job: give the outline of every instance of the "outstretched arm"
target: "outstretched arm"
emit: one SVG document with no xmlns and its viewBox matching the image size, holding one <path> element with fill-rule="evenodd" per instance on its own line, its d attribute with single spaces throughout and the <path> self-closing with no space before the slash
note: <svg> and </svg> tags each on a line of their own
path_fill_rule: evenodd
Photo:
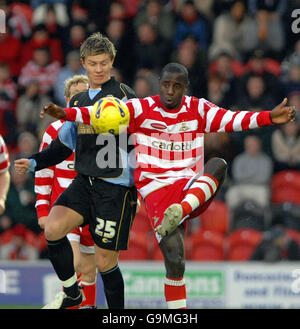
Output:
<svg viewBox="0 0 300 329">
<path fill-rule="evenodd" d="M 53 166 L 61 162 L 69 157 L 72 153 L 74 149 L 75 145 L 75 135 L 76 133 L 74 124 L 70 123 L 65 123 L 61 129 L 59 133 L 59 137 L 54 140 L 45 148 L 42 151 L 32 155 L 29 159 L 21 159 L 15 160 L 15 165 L 16 171 L 20 174 L 24 174 L 28 171 L 36 171 Z"/>
<path fill-rule="evenodd" d="M 247 130 L 270 125 L 275 124 L 283 124 L 295 119 L 296 111 L 294 107 L 286 106 L 288 100 L 285 98 L 282 102 L 271 111 L 252 112 L 246 111 L 229 111 L 219 107 L 203 99 L 199 100 L 199 112 L 203 119 L 203 126 L 201 130 L 206 133 L 213 132 L 231 132 Z"/>
<path fill-rule="evenodd" d="M 46 105 L 42 111 L 41 110 L 40 117 L 44 118 L 45 114 L 47 114 L 57 119 L 62 119 L 68 121 L 78 122 L 90 125 L 90 115 L 93 108 L 93 106 L 83 107 L 81 107 L 63 108 L 55 104 L 51 103 L 47 105 Z"/>
<path fill-rule="evenodd" d="M 15 160 L 15 168 L 18 174 L 24 174 L 29 171 L 33 172 L 34 171 L 38 171 L 58 164 L 67 158 L 72 154 L 73 150 L 68 147 L 61 142 L 58 137 L 45 148 L 42 151 L 32 155 L 28 159 L 24 158 Z"/>
</svg>

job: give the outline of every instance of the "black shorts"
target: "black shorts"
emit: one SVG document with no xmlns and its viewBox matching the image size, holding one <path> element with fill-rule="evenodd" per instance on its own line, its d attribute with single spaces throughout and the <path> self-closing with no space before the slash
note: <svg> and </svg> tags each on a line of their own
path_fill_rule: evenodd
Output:
<svg viewBox="0 0 300 329">
<path fill-rule="evenodd" d="M 55 205 L 65 206 L 75 211 L 83 216 L 84 220 L 83 226 L 89 224 L 89 228 L 95 244 L 101 248 L 112 250 L 126 250 L 128 247 L 129 233 L 136 210 L 137 192 L 135 187 L 128 187 L 109 183 L 99 179 L 78 174 L 71 184 L 60 196 L 55 203 Z"/>
</svg>

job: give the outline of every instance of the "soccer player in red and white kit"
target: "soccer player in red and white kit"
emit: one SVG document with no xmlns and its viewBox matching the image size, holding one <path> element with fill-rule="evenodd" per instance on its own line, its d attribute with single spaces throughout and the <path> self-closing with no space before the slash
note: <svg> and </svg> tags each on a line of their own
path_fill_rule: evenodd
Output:
<svg viewBox="0 0 300 329">
<path fill-rule="evenodd" d="M 147 97 L 143 99 L 131 99 L 126 103 L 130 111 L 129 132 L 135 135 L 135 153 L 136 157 L 135 178 L 135 184 L 145 202 L 149 218 L 156 233 L 160 248 L 163 254 L 166 270 L 166 278 L 164 286 L 164 291 L 168 308 L 186 308 L 186 290 L 184 278 L 185 264 L 185 253 L 184 248 L 185 226 L 188 219 L 198 216 L 207 208 L 220 188 L 226 176 L 227 164 L 222 158 L 212 158 L 204 166 L 204 133 L 241 131 L 270 125 L 285 123 L 295 119 L 295 108 L 286 107 L 287 98 L 271 111 L 254 112 L 244 111 L 232 112 L 219 107 L 202 98 L 200 99 L 185 95 L 188 85 L 188 73 L 185 67 L 176 63 L 170 63 L 163 68 L 159 82 L 160 90 L 160 95 Z M 93 107 L 60 109 L 57 105 L 50 104 L 41 112 L 66 120 L 82 122 L 90 125 L 90 114 Z"/>
<path fill-rule="evenodd" d="M 44 228 L 46 220 L 52 206 L 58 197 L 70 184 L 76 175 L 74 168 L 75 151 L 71 156 L 59 164 L 52 167 L 40 170 L 35 173 L 35 191 L 37 195 L 36 206 L 37 213 L 40 227 Z M 79 308 L 90 308 L 95 306 L 96 298 L 96 267 L 94 257 L 94 243 L 89 231 L 89 225 L 82 227 L 78 227 L 72 231 L 67 236 L 72 246 L 74 257 L 74 263 L 80 286 L 83 288 L 85 299 L 81 304 Z M 65 81 L 65 88 L 64 93 L 66 104 L 76 94 L 88 89 L 88 80 L 86 76 L 82 75 L 75 75 Z M 43 136 L 40 147 L 40 151 L 49 145 L 58 135 L 60 129 L 65 122 L 62 120 L 57 120 L 49 125 Z"/>
<path fill-rule="evenodd" d="M 10 164 L 8 151 L 5 143 L 2 136 L 0 134 L 0 216 L 5 210 L 5 205 L 7 194 L 9 189 L 10 181 L 10 177 L 9 168 Z"/>
</svg>

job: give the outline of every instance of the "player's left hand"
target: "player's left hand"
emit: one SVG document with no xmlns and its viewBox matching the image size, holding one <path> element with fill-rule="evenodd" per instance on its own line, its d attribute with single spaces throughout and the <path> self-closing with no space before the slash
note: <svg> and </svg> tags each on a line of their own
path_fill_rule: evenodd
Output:
<svg viewBox="0 0 300 329">
<path fill-rule="evenodd" d="M 16 172 L 20 175 L 25 175 L 28 170 L 29 170 L 30 166 L 30 160 L 29 160 L 25 158 L 21 158 L 23 159 L 18 159 L 14 161 L 15 169 Z"/>
<path fill-rule="evenodd" d="M 45 113 L 57 119 L 62 119 L 64 118 L 66 114 L 65 110 L 61 107 L 53 103 L 49 103 L 48 105 L 44 106 L 43 110 L 41 110 L 40 115 L 41 118 L 43 118 L 45 117 Z"/>
<path fill-rule="evenodd" d="M 288 100 L 287 98 L 283 98 L 285 99 L 271 111 L 271 117 L 272 123 L 277 124 L 282 124 L 290 122 L 295 120 L 296 110 L 294 106 L 286 106 Z"/>
</svg>

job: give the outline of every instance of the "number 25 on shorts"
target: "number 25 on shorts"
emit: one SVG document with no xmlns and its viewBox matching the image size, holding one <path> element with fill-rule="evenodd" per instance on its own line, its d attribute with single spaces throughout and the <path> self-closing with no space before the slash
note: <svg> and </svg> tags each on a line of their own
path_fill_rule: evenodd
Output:
<svg viewBox="0 0 300 329">
<path fill-rule="evenodd" d="M 115 229 L 116 223 L 115 221 L 107 220 L 102 219 L 97 217 L 96 219 L 98 223 L 96 226 L 95 231 L 95 233 L 102 237 L 112 239 L 115 235 L 116 231 Z"/>
</svg>

